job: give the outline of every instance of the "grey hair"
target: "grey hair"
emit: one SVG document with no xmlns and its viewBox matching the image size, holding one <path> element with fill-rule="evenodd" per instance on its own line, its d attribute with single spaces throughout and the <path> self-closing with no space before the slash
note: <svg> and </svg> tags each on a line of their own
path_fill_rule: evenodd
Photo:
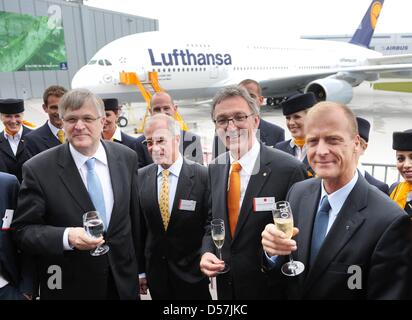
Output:
<svg viewBox="0 0 412 320">
<path fill-rule="evenodd" d="M 166 123 L 168 131 L 174 136 L 180 136 L 180 127 L 178 123 L 171 117 L 165 114 L 160 113 L 158 114 L 152 115 L 147 121 L 144 127 L 144 132 L 146 132 L 148 128 L 158 121 L 162 121 Z"/>
<path fill-rule="evenodd" d="M 97 96 L 88 89 L 75 89 L 70 91 L 69 91 L 63 95 L 59 103 L 58 107 L 59 117 L 63 119 L 67 111 L 72 111 L 80 109 L 84 104 L 89 101 L 95 106 L 97 113 L 99 117 L 104 117 L 105 113 L 104 104 L 101 98 Z"/>
<path fill-rule="evenodd" d="M 236 97 L 240 97 L 246 101 L 250 109 L 255 115 L 259 115 L 260 111 L 255 99 L 252 98 L 244 87 L 237 85 L 231 85 L 233 86 L 228 86 L 219 91 L 218 92 L 213 99 L 212 105 L 211 116 L 214 120 L 214 111 L 217 104 L 219 104 L 225 100 Z"/>
</svg>

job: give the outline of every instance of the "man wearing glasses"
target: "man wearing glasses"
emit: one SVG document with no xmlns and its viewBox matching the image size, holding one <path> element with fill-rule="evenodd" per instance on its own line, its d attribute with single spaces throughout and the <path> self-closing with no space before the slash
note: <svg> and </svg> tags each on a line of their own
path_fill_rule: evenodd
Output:
<svg viewBox="0 0 412 320">
<path fill-rule="evenodd" d="M 225 238 L 222 250 L 224 262 L 216 257 L 212 240 L 209 231 L 204 237 L 202 250 L 203 254 L 200 265 L 202 271 L 209 277 L 217 276 L 217 290 L 219 299 L 266 299 L 273 298 L 273 293 L 277 290 L 272 290 L 266 275 L 261 272 L 261 234 L 266 224 L 272 221 L 271 209 L 275 201 L 284 200 L 289 189 L 293 184 L 306 178 L 306 170 L 301 163 L 289 155 L 259 143 L 256 137 L 256 131 L 260 123 L 259 109 L 255 101 L 244 88 L 236 86 L 230 86 L 218 93 L 213 100 L 212 109 L 212 116 L 217 133 L 229 151 L 216 158 L 209 166 L 209 179 L 211 194 L 211 207 L 213 218 L 219 218 L 224 220 L 226 228 Z M 218 274 L 224 267 L 224 263 L 230 264 L 230 271 L 223 274 Z"/>
<path fill-rule="evenodd" d="M 135 152 L 120 144 L 100 140 L 105 120 L 103 101 L 88 90 L 78 89 L 65 93 L 59 104 L 59 111 L 68 143 L 46 151 L 26 162 L 23 169 L 24 182 L 21 187 L 15 219 L 12 226 L 16 231 L 17 243 L 21 250 L 39 258 L 40 299 L 138 299 L 138 272 L 135 249 L 139 238 L 139 220 L 135 211 L 137 203 L 137 156 Z M 82 217 L 84 212 L 98 211 L 104 223 L 104 237 L 91 238 L 84 230 Z M 107 254 L 95 257 L 91 256 L 89 251 L 106 242 L 110 249 Z"/>
<path fill-rule="evenodd" d="M 139 189 L 139 213 L 142 218 L 142 230 L 145 262 L 139 261 L 139 272 L 143 273 L 140 280 L 141 294 L 145 294 L 148 285 L 152 299 L 171 300 L 211 300 L 208 287 L 209 279 L 199 270 L 200 250 L 204 233 L 204 228 L 210 221 L 208 214 L 208 193 L 207 170 L 204 166 L 183 158 L 179 151 L 180 131 L 178 124 L 169 116 L 162 114 L 158 114 L 151 117 L 146 124 L 144 130 L 148 150 L 154 163 L 143 168 L 139 169 L 139 186 L 145 186 Z"/>
</svg>

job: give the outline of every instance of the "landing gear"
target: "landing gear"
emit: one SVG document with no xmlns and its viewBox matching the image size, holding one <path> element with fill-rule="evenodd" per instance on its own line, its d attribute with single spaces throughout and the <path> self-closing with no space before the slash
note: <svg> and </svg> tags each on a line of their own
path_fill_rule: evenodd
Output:
<svg viewBox="0 0 412 320">
<path fill-rule="evenodd" d="M 279 104 L 286 99 L 284 98 L 286 97 L 267 97 L 266 100 L 266 105 L 268 106 L 272 106 L 276 108 L 279 108 Z"/>
<path fill-rule="evenodd" d="M 120 127 L 126 127 L 128 123 L 128 119 L 127 118 L 123 116 L 119 116 L 118 121 L 119 128 Z"/>
</svg>

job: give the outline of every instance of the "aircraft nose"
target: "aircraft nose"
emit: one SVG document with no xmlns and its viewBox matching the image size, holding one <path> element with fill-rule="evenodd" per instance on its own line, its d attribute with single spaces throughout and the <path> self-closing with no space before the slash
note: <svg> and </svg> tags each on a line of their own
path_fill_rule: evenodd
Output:
<svg viewBox="0 0 412 320">
<path fill-rule="evenodd" d="M 93 87 L 98 85 L 98 83 L 94 80 L 95 76 L 88 66 L 83 66 L 74 76 L 71 85 L 72 89 L 80 88 L 84 88 L 89 89 Z"/>
</svg>

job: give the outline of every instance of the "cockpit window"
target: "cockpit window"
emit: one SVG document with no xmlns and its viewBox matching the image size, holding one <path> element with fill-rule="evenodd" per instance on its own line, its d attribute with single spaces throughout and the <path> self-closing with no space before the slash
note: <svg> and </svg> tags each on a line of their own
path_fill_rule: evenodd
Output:
<svg viewBox="0 0 412 320">
<path fill-rule="evenodd" d="M 113 64 L 111 62 L 106 59 L 104 60 L 107 66 L 111 66 Z"/>
<path fill-rule="evenodd" d="M 103 60 L 99 60 L 98 63 L 100 65 L 104 66 L 104 61 Z"/>
<path fill-rule="evenodd" d="M 88 64 L 88 65 L 92 65 L 96 64 L 96 60 L 91 60 Z"/>
</svg>

